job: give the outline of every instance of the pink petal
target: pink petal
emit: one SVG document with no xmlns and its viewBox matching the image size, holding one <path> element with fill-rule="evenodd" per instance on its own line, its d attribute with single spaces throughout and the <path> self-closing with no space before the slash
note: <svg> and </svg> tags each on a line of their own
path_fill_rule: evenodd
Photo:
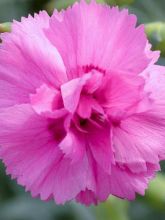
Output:
<svg viewBox="0 0 165 220">
<path fill-rule="evenodd" d="M 146 107 L 148 111 L 148 107 L 149 101 L 147 102 L 147 96 L 148 95 L 143 92 L 144 83 L 145 83 L 144 79 L 140 76 L 133 76 L 126 74 L 119 75 L 118 71 L 117 73 L 113 73 L 112 72 L 110 76 L 105 77 L 104 82 L 101 87 L 96 93 L 97 100 L 99 100 L 99 102 L 105 109 L 108 115 L 109 115 L 113 118 L 119 119 L 123 117 L 125 117 L 135 112 L 136 112 L 136 110 L 140 111 L 139 105 L 142 103 L 140 102 L 147 103 Z M 146 111 L 145 106 L 142 109 L 142 111 Z M 101 96 L 99 95 L 102 94 Z"/>
<path fill-rule="evenodd" d="M 0 107 L 2 108 L 9 107 L 16 104 L 20 104 L 29 102 L 29 98 L 28 91 L 29 93 L 28 89 L 23 88 L 21 85 L 17 86 L 19 85 L 15 84 L 14 80 L 10 79 L 6 76 L 7 77 L 3 76 L 5 77 L 0 76 Z M 1 72 L 0 70 L 0 74 L 1 76 Z"/>
<path fill-rule="evenodd" d="M 96 99 L 95 100 L 92 96 L 88 95 L 83 95 L 80 97 L 79 104 L 77 110 L 78 115 L 82 118 L 86 119 L 91 117 L 92 111 L 102 114 L 104 114 L 104 110 L 103 109 L 99 104 Z"/>
<path fill-rule="evenodd" d="M 84 87 L 85 92 L 89 93 L 87 94 L 92 94 L 101 86 L 103 79 L 104 76 L 103 73 L 101 73 L 95 70 L 92 70 L 91 72 L 91 76 Z"/>
<path fill-rule="evenodd" d="M 72 161 L 72 163 L 77 162 L 83 158 L 86 148 L 86 144 L 84 138 L 85 138 L 84 135 L 79 132 L 75 131 L 77 130 L 68 131 L 68 132 L 66 136 L 63 140 L 59 145 L 60 149 L 62 150 L 65 155 L 65 157 L 70 158 Z"/>
<path fill-rule="evenodd" d="M 159 106 L 165 107 L 165 67 L 163 66 L 154 65 L 152 66 L 146 70 L 143 74 L 146 80 L 145 90 L 150 93 L 150 98 L 154 101 L 154 105 L 153 107 Z"/>
<path fill-rule="evenodd" d="M 160 121 L 160 119 L 151 114 L 138 114 L 122 121 L 121 120 L 120 126 L 113 127 L 113 145 L 115 157 L 115 161 L 121 165 L 126 166 L 133 172 L 138 173 L 146 171 L 147 167 L 147 163 L 152 164 L 158 164 L 160 159 L 165 156 L 164 146 L 165 142 L 164 137 L 164 125 L 165 121 Z"/>
<path fill-rule="evenodd" d="M 12 175 L 13 178 L 17 178 L 18 183 L 26 187 L 26 189 L 31 191 L 33 196 L 40 195 L 43 200 L 47 200 L 53 195 L 57 203 L 64 203 L 65 201 L 73 199 L 80 191 L 85 190 L 87 184 L 89 168 L 88 162 L 85 156 L 80 160 L 72 164 L 70 159 L 64 158 L 62 153 L 59 149 L 55 137 L 48 127 L 50 122 L 47 120 L 35 114 L 30 106 L 26 104 L 9 108 L 6 110 L 0 112 L 0 119 L 1 123 L 0 134 L 0 156 L 7 167 L 7 173 Z M 59 132 L 59 121 L 58 130 Z"/>
<path fill-rule="evenodd" d="M 85 119 L 90 118 L 92 111 L 92 106 L 93 98 L 89 96 L 81 96 L 78 107 L 77 112 L 80 117 Z"/>
<path fill-rule="evenodd" d="M 147 39 L 144 33 L 144 27 L 140 26 L 136 28 L 136 17 L 133 15 L 129 15 L 127 10 L 118 11 L 120 10 L 116 7 L 110 8 L 107 6 L 96 4 L 93 0 L 89 5 L 81 0 L 80 4 L 76 3 L 65 11 L 60 18 L 55 14 L 50 20 L 50 29 L 46 30 L 46 35 L 61 54 L 68 71 L 68 76 L 70 79 L 80 75 L 76 70 L 77 67 L 90 66 L 91 64 L 96 67 L 99 65 L 99 67 L 105 70 L 118 70 L 127 71 L 131 73 L 138 73 L 145 69 L 150 62 L 151 58 L 151 51 L 149 56 L 146 50 L 146 45 L 148 44 Z M 67 55 L 69 50 L 69 56 Z"/>
<path fill-rule="evenodd" d="M 54 145 L 56 145 L 54 138 L 47 128 L 48 126 L 48 122 L 46 119 L 42 118 L 35 114 L 30 105 L 24 104 L 25 105 L 20 105 L 8 108 L 0 111 L 0 119 L 1 123 L 0 132 L 0 156 L 3 160 L 7 166 L 7 172 L 11 174 L 14 178 L 18 178 L 22 176 L 29 182 L 34 180 L 28 176 L 26 172 L 30 165 L 34 162 L 34 166 L 38 166 L 46 165 L 42 163 L 40 164 L 38 160 L 42 159 L 44 154 L 46 158 L 49 157 L 49 146 L 48 149 L 48 154 L 45 154 L 45 149 L 46 151 L 48 141 L 54 141 Z M 39 172 L 43 169 L 39 169 L 38 168 L 31 173 L 32 176 L 35 172 Z"/>
<path fill-rule="evenodd" d="M 81 78 L 77 78 L 69 81 L 61 86 L 61 92 L 65 108 L 70 112 L 72 113 L 75 112 L 76 108 L 77 108 L 80 97 L 80 95 L 84 85 L 86 84 L 87 80 L 91 78 L 91 74 L 86 74 Z"/>
<path fill-rule="evenodd" d="M 94 128 L 91 127 L 90 132 L 88 135 L 88 140 L 89 146 L 91 150 L 92 154 L 94 158 L 97 162 L 104 170 L 105 172 L 110 173 L 111 173 L 111 169 L 112 163 L 114 163 L 111 141 L 111 130 L 110 126 L 105 124 L 104 127 L 100 128 L 100 129 L 96 127 L 97 128 L 92 127 Z"/>
<path fill-rule="evenodd" d="M 133 200 L 135 199 L 136 193 L 143 195 L 145 194 L 145 189 L 147 189 L 149 180 L 153 178 L 155 173 L 155 171 L 159 170 L 158 168 L 153 166 L 149 166 L 147 171 L 143 173 L 138 174 L 134 174 L 129 171 L 120 169 L 118 166 L 112 166 L 112 173 L 110 177 L 110 186 L 111 194 L 119 197 L 124 199 Z"/>
<path fill-rule="evenodd" d="M 31 186 L 32 195 L 36 197 L 39 193 L 41 195 L 41 199 L 45 200 L 49 199 L 51 195 L 55 200 L 57 204 L 62 204 L 74 198 L 80 191 L 85 189 L 87 177 L 87 173 L 88 165 L 86 158 L 84 156 L 83 160 L 79 161 L 78 162 L 73 164 L 70 159 L 65 158 L 61 158 L 58 162 L 52 163 L 45 172 L 44 175 L 40 175 L 36 182 Z"/>
<path fill-rule="evenodd" d="M 36 88 L 40 87 L 44 82 L 50 84 L 57 87 L 67 80 L 65 69 L 62 59 L 59 53 L 55 47 L 51 44 L 44 34 L 43 30 L 49 27 L 49 20 L 50 18 L 46 12 L 42 12 L 33 18 L 30 16 L 27 18 L 22 18 L 21 23 L 14 21 L 11 33 L 6 33 L 2 36 L 3 42 L 0 48 L 0 86 L 3 82 L 4 90 L 8 90 L 8 101 L 2 105 L 9 106 L 13 103 L 18 104 L 27 102 L 29 93 L 34 93 Z M 21 95 L 16 95 L 19 93 Z"/>
<path fill-rule="evenodd" d="M 53 107 L 58 108 L 58 101 L 60 98 L 60 92 L 58 90 L 51 88 L 44 84 L 39 88 L 38 87 L 36 94 L 31 94 L 30 99 L 31 97 L 31 103 L 33 107 L 34 110 L 39 114 L 43 113 L 44 112 L 48 111 L 52 112 L 54 109 L 55 108 Z M 54 104 L 56 100 L 56 104 L 54 107 Z"/>
<path fill-rule="evenodd" d="M 92 204 L 93 204 L 97 205 L 98 201 L 96 196 L 95 193 L 90 190 L 86 189 L 85 191 L 82 191 L 77 195 L 76 200 L 77 201 L 84 204 L 88 206 Z"/>
<path fill-rule="evenodd" d="M 31 104 L 33 108 L 36 113 L 44 116 L 50 118 L 59 118 L 67 114 L 67 110 L 65 110 L 63 105 L 61 95 L 59 91 L 54 88 L 49 87 L 45 84 L 42 85 L 42 86 L 37 89 L 35 94 L 31 94 L 30 96 Z"/>
</svg>

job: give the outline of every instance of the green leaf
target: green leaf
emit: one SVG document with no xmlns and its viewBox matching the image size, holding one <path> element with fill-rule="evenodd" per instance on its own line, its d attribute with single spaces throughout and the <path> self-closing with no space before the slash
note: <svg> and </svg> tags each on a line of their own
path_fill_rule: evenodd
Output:
<svg viewBox="0 0 165 220">
<path fill-rule="evenodd" d="M 165 208 L 164 210 L 165 204 L 165 176 L 159 173 L 154 180 L 151 181 L 148 190 L 147 189 L 146 193 L 145 197 L 139 197 L 140 201 L 148 204 L 153 208 L 160 211 L 165 212 Z"/>
<path fill-rule="evenodd" d="M 47 13 L 52 14 L 54 10 L 55 7 L 57 10 L 61 10 L 66 8 L 70 5 L 71 5 L 76 1 L 74 0 L 66 0 L 68 1 L 62 0 L 51 0 L 45 5 L 45 9 L 49 12 Z"/>
<path fill-rule="evenodd" d="M 126 5 L 132 4 L 134 1 L 135 0 L 106 0 L 107 3 L 111 5 L 125 6 Z"/>
<path fill-rule="evenodd" d="M 11 30 L 11 23 L 9 22 L 4 22 L 6 23 L 1 23 L 0 26 L 0 33 L 6 32 L 10 32 Z"/>
<path fill-rule="evenodd" d="M 129 204 L 127 201 L 119 199 L 115 197 L 111 196 L 107 201 L 107 202 L 101 204 L 97 207 L 95 209 L 96 214 L 97 218 L 97 220 L 112 220 L 129 220 L 128 214 L 128 210 Z"/>
<path fill-rule="evenodd" d="M 163 0 L 145 0 L 137 0 L 133 2 L 135 3 L 129 6 L 130 11 L 138 16 L 138 21 L 141 23 L 148 23 L 158 21 L 165 21 L 164 10 L 165 12 L 165 1 Z"/>
<path fill-rule="evenodd" d="M 154 51 L 155 50 L 159 50 L 161 51 L 161 55 L 164 56 L 165 56 L 165 22 L 151 22 L 153 23 L 146 24 L 145 27 L 146 34 L 148 35 L 149 39 L 153 46 Z"/>
<path fill-rule="evenodd" d="M 45 8 L 48 12 L 48 13 L 52 14 L 52 13 L 55 7 L 57 10 L 67 9 L 66 8 L 71 5 L 75 2 L 77 1 L 75 0 L 66 0 L 68 1 L 64 0 L 50 0 L 49 3 L 46 4 Z M 106 3 L 106 0 L 95 0 L 99 3 Z M 91 0 L 85 0 L 88 2 Z"/>
<path fill-rule="evenodd" d="M 23 16 L 27 16 L 29 12 L 30 14 L 29 5 L 29 1 L 31 0 L 0 0 L 0 22 L 12 21 L 13 19 L 20 20 L 20 18 Z"/>
</svg>

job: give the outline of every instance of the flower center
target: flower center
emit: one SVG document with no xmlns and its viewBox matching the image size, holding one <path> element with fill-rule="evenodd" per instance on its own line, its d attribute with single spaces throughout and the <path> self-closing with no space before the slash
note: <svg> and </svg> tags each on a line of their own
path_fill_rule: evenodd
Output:
<svg viewBox="0 0 165 220">
<path fill-rule="evenodd" d="M 82 68 L 83 73 L 81 77 L 75 78 L 61 85 L 60 89 L 56 89 L 49 86 L 45 84 L 36 90 L 36 93 L 30 96 L 32 106 L 36 113 L 52 119 L 56 120 L 60 118 L 64 118 L 69 117 L 70 123 L 75 126 L 80 130 L 84 132 L 89 131 L 88 127 L 92 124 L 96 126 L 103 126 L 107 121 L 111 122 L 114 126 L 118 126 L 123 118 L 127 117 L 131 114 L 144 110 L 140 104 L 143 99 L 147 100 L 143 92 L 142 88 L 144 83 L 141 77 L 133 76 L 120 73 L 120 74 L 114 72 L 108 73 L 98 68 L 91 66 L 87 66 Z"/>
</svg>

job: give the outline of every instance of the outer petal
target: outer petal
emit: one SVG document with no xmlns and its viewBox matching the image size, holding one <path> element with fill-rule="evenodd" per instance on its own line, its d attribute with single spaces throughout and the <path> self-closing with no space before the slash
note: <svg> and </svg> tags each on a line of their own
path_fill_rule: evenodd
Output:
<svg viewBox="0 0 165 220">
<path fill-rule="evenodd" d="M 13 104 L 26 103 L 28 98 L 28 94 L 34 92 L 35 88 L 38 87 L 45 82 L 54 86 L 58 86 L 67 79 L 66 77 L 65 68 L 61 57 L 57 50 L 49 41 L 45 36 L 42 29 L 49 27 L 49 17 L 46 12 L 42 12 L 33 18 L 30 16 L 27 18 L 23 18 L 21 22 L 14 21 L 12 28 L 12 33 L 5 33 L 2 37 L 3 42 L 0 48 L 0 90 L 2 83 L 4 91 L 0 91 L 0 93 L 5 95 L 5 91 L 9 90 L 6 98 L 6 102 L 3 101 L 3 99 L 0 100 L 1 106 L 10 106 Z M 19 96 L 16 94 L 22 94 Z"/>
<path fill-rule="evenodd" d="M 96 204 L 99 202 L 105 201 L 108 197 L 108 196 L 112 195 L 125 199 L 131 200 L 135 199 L 136 193 L 138 193 L 144 196 L 145 190 L 148 186 L 149 180 L 153 178 L 155 174 L 155 172 L 159 170 L 159 167 L 156 165 L 147 165 L 147 170 L 143 172 L 139 173 L 133 173 L 126 168 L 122 168 L 117 165 L 112 165 L 111 170 L 111 174 L 106 173 L 92 158 L 91 155 L 89 160 L 91 163 L 91 167 L 93 170 L 94 178 L 96 185 L 96 187 L 90 190 L 88 188 L 77 195 L 76 200 L 87 205 Z"/>
<path fill-rule="evenodd" d="M 134 173 L 138 173 L 143 172 L 147 170 L 147 164 L 154 164 L 159 166 L 159 162 L 160 158 L 164 158 L 165 154 L 165 147 L 164 149 L 165 142 L 165 135 L 164 131 L 165 121 L 153 115 L 148 113 L 138 114 L 122 121 L 121 121 L 120 125 L 113 128 L 113 145 L 115 157 L 115 161 L 122 166 L 127 167 Z"/>
<path fill-rule="evenodd" d="M 4 76 L 2 75 L 1 70 L 1 66 L 0 69 L 0 108 L 4 108 L 10 106 L 12 106 L 16 104 L 26 103 L 29 102 L 28 90 L 30 89 L 26 88 L 23 88 L 22 85 L 18 85 L 18 83 L 16 83 L 14 79 L 7 79 L 10 77 Z"/>
<path fill-rule="evenodd" d="M 163 66 L 153 65 L 147 69 L 143 74 L 146 80 L 146 83 L 145 90 L 150 93 L 150 97 L 153 99 L 154 103 L 153 107 L 165 107 L 165 67 Z"/>
<path fill-rule="evenodd" d="M 156 166 L 153 166 L 149 165 L 147 171 L 145 172 L 143 172 L 139 174 L 135 174 L 131 172 L 126 169 L 124 170 L 120 168 L 117 166 L 113 166 L 112 169 L 112 173 L 110 177 L 110 188 L 111 194 L 117 196 L 121 198 L 130 200 L 134 200 L 136 196 L 136 193 L 143 195 L 145 194 L 145 190 L 148 186 L 149 180 L 150 180 L 155 177 L 155 172 L 159 170 L 160 169 Z"/>
<path fill-rule="evenodd" d="M 68 71 L 69 79 L 81 74 L 77 72 L 77 67 L 89 66 L 91 65 L 96 67 L 98 66 L 104 70 L 118 70 L 127 71 L 131 73 L 138 73 L 145 69 L 151 60 L 151 55 L 146 54 L 147 46 L 147 39 L 145 35 L 143 26 L 136 28 L 136 17 L 128 14 L 127 9 L 120 12 L 117 7 L 111 8 L 107 6 L 97 4 L 93 1 L 88 5 L 84 0 L 79 3 L 75 3 L 72 8 L 69 8 L 60 15 L 60 20 L 56 13 L 50 18 L 50 28 L 45 33 L 61 54 Z M 64 45 L 63 42 L 67 42 Z M 67 55 L 69 50 L 69 56 Z"/>
<path fill-rule="evenodd" d="M 98 201 L 98 200 L 94 192 L 90 190 L 86 189 L 85 191 L 81 191 L 78 195 L 77 194 L 76 201 L 86 205 L 88 206 L 92 204 L 93 204 L 97 205 Z"/>
<path fill-rule="evenodd" d="M 57 204 L 62 204 L 66 202 L 67 201 L 74 199 L 78 193 L 82 190 L 85 190 L 87 180 L 88 176 L 87 175 L 89 167 L 88 166 L 88 162 L 85 156 L 84 158 L 76 163 L 71 163 L 71 160 L 66 158 L 62 158 L 58 162 L 52 163 L 50 165 L 47 170 L 43 171 L 45 172 L 44 176 L 40 175 L 37 180 L 31 187 L 32 195 L 36 197 L 39 193 L 41 195 L 41 199 L 46 200 L 50 198 L 54 198 Z"/>
<path fill-rule="evenodd" d="M 157 62 L 160 56 L 160 51 L 151 51 L 152 45 L 148 42 L 146 45 L 146 46 L 145 50 L 147 55 L 150 60 L 151 58 L 151 62 L 150 65 L 152 65 Z"/>
<path fill-rule="evenodd" d="M 72 164 L 70 159 L 64 157 L 58 146 L 59 142 L 59 136 L 56 132 L 61 130 L 62 121 L 54 121 L 53 126 L 57 123 L 58 130 L 49 125 L 51 121 L 41 117 L 36 114 L 29 105 L 25 104 L 25 105 L 10 107 L 4 111 L 0 110 L 0 119 L 1 123 L 0 132 L 0 156 L 7 167 L 7 173 L 12 175 L 13 178 L 17 178 L 18 183 L 26 187 L 27 190 L 31 191 L 32 195 L 36 196 L 40 194 L 41 199 L 46 200 L 52 197 L 56 200 L 57 203 L 63 203 L 74 198 L 78 193 L 86 188 L 90 179 L 88 176 L 89 167 L 86 155 L 80 160 Z"/>
<path fill-rule="evenodd" d="M 47 128 L 48 128 L 48 121 L 43 118 L 43 119 L 36 115 L 28 103 L 23 105 L 16 106 L 0 111 L 0 120 L 1 124 L 0 131 L 0 156 L 4 161 L 8 168 L 8 170 L 14 177 L 18 177 L 22 175 L 26 170 L 29 166 L 36 158 L 32 157 L 34 152 L 39 152 L 37 160 L 40 156 L 48 141 L 53 139 L 52 135 Z"/>
</svg>

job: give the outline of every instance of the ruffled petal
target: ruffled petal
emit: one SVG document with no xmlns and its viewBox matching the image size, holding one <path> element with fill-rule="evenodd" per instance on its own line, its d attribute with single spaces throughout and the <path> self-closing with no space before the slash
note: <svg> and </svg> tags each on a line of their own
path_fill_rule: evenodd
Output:
<svg viewBox="0 0 165 220">
<path fill-rule="evenodd" d="M 118 11 L 120 10 L 116 7 L 111 8 L 104 5 L 100 5 L 93 1 L 88 5 L 84 0 L 79 3 L 76 3 L 61 14 L 60 19 L 55 13 L 50 20 L 50 28 L 46 31 L 46 35 L 61 54 L 67 69 L 68 78 L 73 78 L 81 73 L 77 72 L 77 67 L 90 66 L 91 64 L 96 67 L 99 65 L 99 67 L 105 70 L 116 70 L 127 71 L 133 74 L 138 73 L 145 69 L 152 59 L 151 56 L 152 52 L 148 53 L 149 49 L 146 45 L 148 44 L 143 25 L 136 28 L 136 17 L 133 15 L 129 15 L 127 10 Z"/>
<path fill-rule="evenodd" d="M 44 171 L 44 175 L 39 175 L 38 178 L 33 184 L 30 189 L 32 193 L 33 196 L 36 196 L 40 194 L 40 196 L 42 200 L 46 200 L 52 198 L 54 198 L 57 204 L 63 204 L 67 201 L 74 199 L 78 193 L 82 190 L 85 190 L 87 179 L 87 175 L 89 167 L 88 166 L 88 162 L 84 156 L 82 160 L 81 160 L 75 163 L 71 163 L 71 160 L 63 157 L 62 156 L 58 162 L 51 162 L 48 168 Z M 56 154 L 57 156 L 57 151 Z"/>
<path fill-rule="evenodd" d="M 35 94 L 30 94 L 30 99 L 32 107 L 36 113 L 45 117 L 50 118 L 60 118 L 66 115 L 67 115 L 68 111 L 65 109 L 64 108 L 62 100 L 60 91 L 59 91 L 54 88 L 49 87 L 45 84 L 44 84 L 40 86 L 42 87 L 37 88 Z"/>
<path fill-rule="evenodd" d="M 145 88 L 146 92 L 150 93 L 150 98 L 154 101 L 153 106 L 153 108 L 158 107 L 165 107 L 165 66 L 153 65 L 150 67 L 145 71 L 144 71 L 143 75 L 146 81 Z"/>
<path fill-rule="evenodd" d="M 147 111 L 149 106 L 148 105 L 149 101 L 147 101 L 147 94 L 143 92 L 144 83 L 145 83 L 144 79 L 140 76 L 134 76 L 127 74 L 121 74 L 117 72 L 112 74 L 109 76 L 105 77 L 101 87 L 99 89 L 96 93 L 96 95 L 97 99 L 108 115 L 112 118 L 119 120 L 137 111 L 139 112 L 141 103 L 142 102 L 144 106 L 145 104 Z M 144 111 L 145 111 L 144 107 L 140 110 Z M 102 94 L 101 96 L 99 95 Z"/>
<path fill-rule="evenodd" d="M 68 131 L 66 136 L 63 140 L 59 145 L 60 148 L 65 155 L 66 158 L 70 158 L 72 162 L 73 163 L 78 161 L 82 159 L 86 150 L 85 136 L 79 132 L 76 131 L 76 129 L 71 129 L 73 130 Z"/>
<path fill-rule="evenodd" d="M 112 147 L 111 138 L 111 128 L 109 125 L 105 124 L 103 125 L 105 126 L 100 128 L 96 127 L 92 127 L 91 126 L 90 131 L 87 137 L 88 139 L 88 143 L 91 150 L 92 154 L 94 158 L 97 162 L 103 169 L 105 172 L 110 173 L 111 173 L 111 166 L 114 162 Z"/>
<path fill-rule="evenodd" d="M 77 108 L 80 97 L 81 92 L 84 84 L 85 84 L 84 80 L 80 78 L 76 78 L 78 79 L 74 79 L 66 83 L 61 86 L 61 92 L 63 100 L 64 105 L 67 110 L 72 113 L 74 113 Z"/>
<path fill-rule="evenodd" d="M 0 108 L 3 108 L 15 105 L 16 104 L 28 103 L 29 102 L 28 89 L 24 89 L 20 84 L 19 86 L 11 79 L 9 80 L 7 76 L 2 78 L 1 69 L 0 67 Z"/>
<path fill-rule="evenodd" d="M 165 121 L 161 120 L 153 115 L 148 113 L 144 113 L 142 114 L 138 114 L 122 121 L 121 121 L 120 125 L 113 128 L 113 146 L 115 158 L 115 161 L 122 166 L 127 167 L 134 173 L 138 173 L 143 172 L 147 170 L 147 164 L 153 164 L 158 165 L 160 158 L 164 158 L 165 154 L 165 148 L 164 150 L 165 140 L 165 136 L 164 131 Z"/>
<path fill-rule="evenodd" d="M 53 88 L 48 87 L 48 86 L 44 84 L 39 88 L 37 89 L 36 94 L 31 94 L 30 96 L 31 100 L 31 104 L 34 110 L 39 114 L 41 114 L 45 112 L 52 112 L 54 109 L 58 109 L 59 101 L 61 97 L 60 96 L 60 92 L 57 90 Z"/>
<path fill-rule="evenodd" d="M 153 165 L 149 165 L 146 171 L 139 174 L 135 174 L 125 169 L 125 170 L 118 167 L 119 166 L 113 166 L 112 168 L 112 172 L 109 181 L 110 186 L 110 190 L 111 194 L 121 198 L 123 199 L 134 200 L 136 196 L 136 193 L 143 195 L 145 194 L 145 190 L 147 189 L 149 181 L 155 177 L 155 172 L 159 170 L 159 167 Z"/>
<path fill-rule="evenodd" d="M 96 196 L 94 192 L 90 190 L 86 189 L 85 191 L 81 191 L 78 195 L 77 194 L 76 201 L 84 204 L 87 206 L 92 205 L 90 204 L 94 204 L 97 205 L 98 203 L 97 197 Z"/>
<path fill-rule="evenodd" d="M 18 178 L 22 176 L 25 179 L 30 182 L 32 179 L 28 176 L 26 172 L 30 165 L 34 164 L 42 167 L 42 165 L 45 166 L 44 163 L 38 163 L 39 157 L 43 158 L 44 153 L 46 158 L 49 154 L 49 146 L 48 149 L 48 155 L 45 154 L 46 147 L 49 141 L 54 141 L 56 146 L 57 144 L 53 135 L 49 132 L 48 127 L 49 125 L 47 120 L 38 116 L 33 110 L 29 104 L 24 104 L 22 105 L 16 105 L 12 107 L 0 111 L 0 119 L 1 123 L 0 132 L 0 158 L 2 158 L 5 163 L 7 167 L 7 172 L 11 174 L 14 178 Z M 30 173 L 32 175 L 36 172 L 41 172 L 36 166 L 37 169 Z"/>
<path fill-rule="evenodd" d="M 44 34 L 43 29 L 49 27 L 49 20 L 50 18 L 46 12 L 42 12 L 38 15 L 35 15 L 35 17 L 22 18 L 21 22 L 14 21 L 12 28 L 12 32 L 3 34 L 2 37 L 3 42 L 0 48 L 0 89 L 3 83 L 4 95 L 8 89 L 8 95 L 6 98 L 6 102 L 1 99 L 0 100 L 1 105 L 6 106 L 11 106 L 14 102 L 14 104 L 27 103 L 29 93 L 33 93 L 35 89 L 44 83 L 44 82 L 53 86 L 59 87 L 59 85 L 67 80 L 65 69 L 62 59 L 59 53 L 55 47 L 51 44 Z"/>
<path fill-rule="evenodd" d="M 64 155 L 58 146 L 59 140 L 53 132 L 60 131 L 60 126 L 62 122 L 53 122 L 58 124 L 58 128 L 57 130 L 50 126 L 50 121 L 42 117 L 38 116 L 28 104 L 8 108 L 4 111 L 1 110 L 0 115 L 1 126 L 0 131 L 0 156 L 7 167 L 7 173 L 12 175 L 13 178 L 17 178 L 18 183 L 26 187 L 26 190 L 30 190 L 33 196 L 37 196 L 40 195 L 41 199 L 46 200 L 53 197 L 57 203 L 63 203 L 76 197 L 76 195 L 87 187 L 88 183 L 89 164 L 86 155 L 79 157 L 79 161 L 72 162 L 71 158 L 65 158 Z"/>
<path fill-rule="evenodd" d="M 79 78 L 73 79 L 69 81 L 61 86 L 61 92 L 63 100 L 64 105 L 67 110 L 72 113 L 74 113 L 78 106 L 78 105 L 80 98 L 81 93 L 84 86 L 84 90 L 88 90 L 88 83 L 90 84 L 94 76 L 95 78 L 95 73 L 91 72 L 91 73 L 86 74 L 83 76 Z"/>
<path fill-rule="evenodd" d="M 112 165 L 111 170 L 111 174 L 106 173 L 98 164 L 94 162 L 92 158 L 88 158 L 90 162 L 93 162 L 89 165 L 92 167 L 94 174 L 95 188 L 91 189 L 87 189 L 78 194 L 76 198 L 77 201 L 87 205 L 96 204 L 99 202 L 103 202 L 104 201 L 111 195 L 113 195 L 123 199 L 134 200 L 136 196 L 136 193 L 143 195 L 145 194 L 145 190 L 147 189 L 149 181 L 155 177 L 155 172 L 159 170 L 161 168 L 157 165 L 153 165 L 149 164 L 147 166 L 147 170 L 143 172 L 139 173 L 133 173 L 129 170 L 126 168 L 121 167 L 116 164 L 117 165 Z"/>
</svg>

